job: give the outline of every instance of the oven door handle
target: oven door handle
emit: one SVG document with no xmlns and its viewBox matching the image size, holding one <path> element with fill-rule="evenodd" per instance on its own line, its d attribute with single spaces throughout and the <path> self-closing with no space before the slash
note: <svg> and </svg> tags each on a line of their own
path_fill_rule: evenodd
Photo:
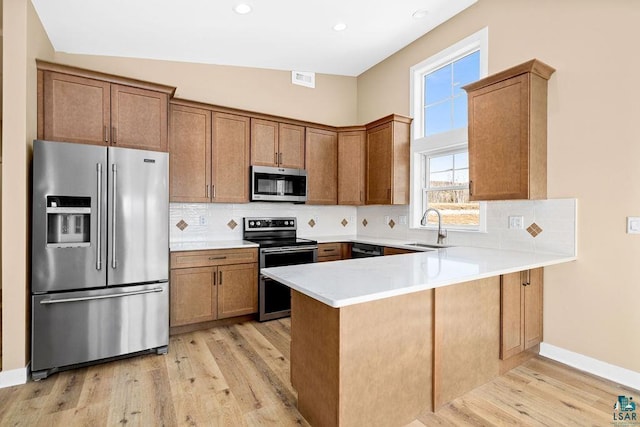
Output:
<svg viewBox="0 0 640 427">
<path fill-rule="evenodd" d="M 281 253 L 306 252 L 310 251 L 317 250 L 317 246 L 296 246 L 294 247 L 285 247 L 271 248 L 267 248 L 261 249 L 261 252 L 265 254 L 276 253 Z"/>
</svg>

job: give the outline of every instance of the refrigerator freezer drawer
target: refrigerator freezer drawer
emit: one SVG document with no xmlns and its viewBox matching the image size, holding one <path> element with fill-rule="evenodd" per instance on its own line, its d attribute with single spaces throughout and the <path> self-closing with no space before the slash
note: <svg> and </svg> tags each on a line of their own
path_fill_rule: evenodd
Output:
<svg viewBox="0 0 640 427">
<path fill-rule="evenodd" d="M 169 334 L 169 303 L 168 282 L 150 284 L 94 290 L 42 295 L 33 295 L 32 300 L 32 374 L 34 379 L 45 378 L 48 374 L 69 366 L 167 346 Z"/>
</svg>

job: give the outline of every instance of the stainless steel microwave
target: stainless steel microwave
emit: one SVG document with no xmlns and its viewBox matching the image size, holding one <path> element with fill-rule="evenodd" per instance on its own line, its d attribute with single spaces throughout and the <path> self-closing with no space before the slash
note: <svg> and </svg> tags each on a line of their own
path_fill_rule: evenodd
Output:
<svg viewBox="0 0 640 427">
<path fill-rule="evenodd" d="M 285 202 L 304 203 L 307 199 L 307 174 L 305 169 L 282 168 L 262 166 L 251 166 L 251 201 L 270 201 Z"/>
</svg>

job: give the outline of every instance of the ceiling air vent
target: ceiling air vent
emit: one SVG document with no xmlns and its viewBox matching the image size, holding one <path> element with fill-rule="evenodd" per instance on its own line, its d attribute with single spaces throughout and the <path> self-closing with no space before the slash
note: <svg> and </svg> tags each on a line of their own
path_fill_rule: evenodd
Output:
<svg viewBox="0 0 640 427">
<path fill-rule="evenodd" d="M 315 88 L 315 72 L 308 72 L 292 71 L 292 83 L 298 85 L 309 87 L 311 88 Z"/>
</svg>

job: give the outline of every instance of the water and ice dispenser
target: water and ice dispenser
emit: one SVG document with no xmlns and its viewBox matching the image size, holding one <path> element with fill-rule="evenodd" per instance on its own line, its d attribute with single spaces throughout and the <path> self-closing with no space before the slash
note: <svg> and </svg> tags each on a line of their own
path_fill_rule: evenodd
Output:
<svg viewBox="0 0 640 427">
<path fill-rule="evenodd" d="M 47 247 L 60 248 L 81 247 L 90 246 L 91 204 L 91 197 L 47 196 Z"/>
</svg>

